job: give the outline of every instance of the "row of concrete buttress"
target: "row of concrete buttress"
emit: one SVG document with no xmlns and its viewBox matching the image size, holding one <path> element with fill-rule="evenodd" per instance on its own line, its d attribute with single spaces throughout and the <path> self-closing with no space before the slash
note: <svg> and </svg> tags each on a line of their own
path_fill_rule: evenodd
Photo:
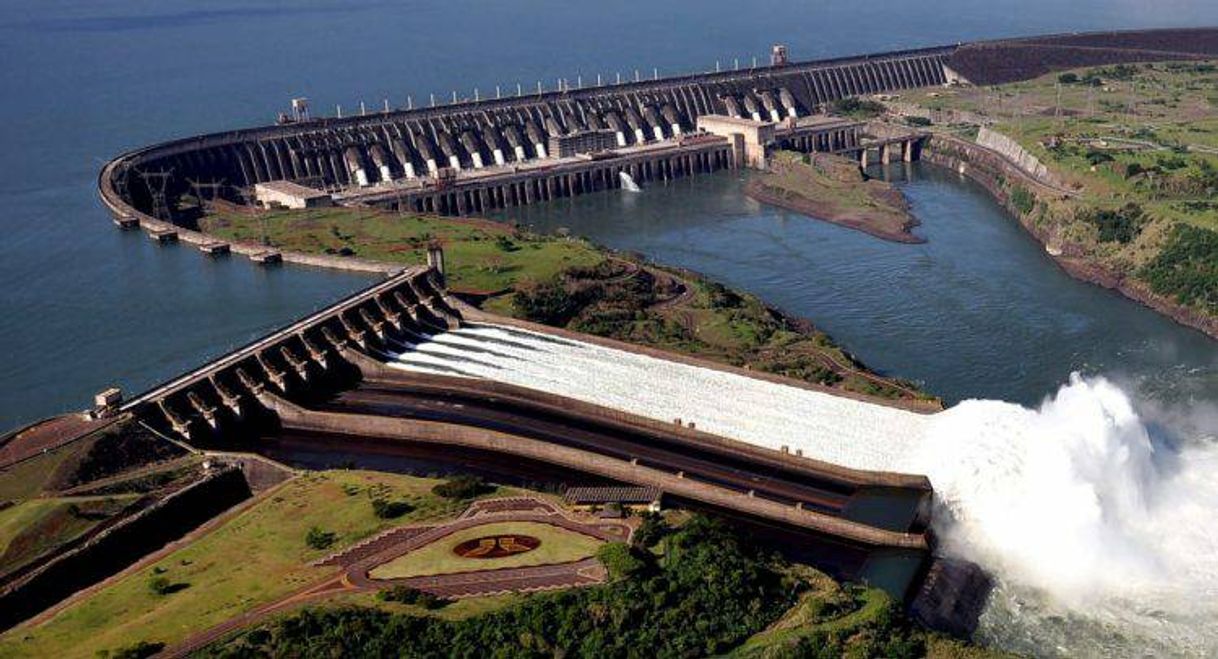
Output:
<svg viewBox="0 0 1218 659">
<path fill-rule="evenodd" d="M 177 184 L 184 186 L 186 180 L 224 180 L 231 186 L 248 186 L 257 182 L 285 179 L 325 186 L 359 186 L 435 174 L 439 168 L 478 169 L 551 157 L 549 138 L 591 131 L 611 131 L 616 145 L 622 147 L 675 138 L 694 129 L 698 115 L 721 114 L 771 122 L 815 113 L 832 101 L 846 97 L 942 84 L 946 80 L 943 54 L 923 54 L 851 61 L 838 65 L 770 69 L 724 78 L 714 76 L 678 78 L 640 86 L 588 88 L 565 94 L 488 100 L 478 103 L 363 116 L 351 121 L 290 125 L 263 132 L 259 137 L 185 150 L 144 165 L 143 169 L 174 171 Z"/>
<path fill-rule="evenodd" d="M 217 436 L 248 421 L 248 417 L 261 411 L 260 394 L 266 391 L 290 398 L 308 394 L 328 386 L 328 380 L 339 376 L 334 368 L 342 363 L 337 354 L 350 346 L 372 355 L 401 351 L 425 336 L 461 327 L 460 313 L 450 303 L 431 269 L 390 288 L 340 306 L 304 328 L 269 337 L 234 360 L 218 361 L 215 370 L 204 369 L 199 376 L 144 406 L 140 413 L 146 422 L 188 441 Z"/>
</svg>

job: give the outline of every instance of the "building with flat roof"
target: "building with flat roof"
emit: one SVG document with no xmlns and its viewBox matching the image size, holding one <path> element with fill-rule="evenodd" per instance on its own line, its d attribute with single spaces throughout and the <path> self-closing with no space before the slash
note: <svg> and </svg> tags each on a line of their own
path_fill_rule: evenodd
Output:
<svg viewBox="0 0 1218 659">
<path fill-rule="evenodd" d="M 334 201 L 329 193 L 286 180 L 273 180 L 255 184 L 255 196 L 257 203 L 265 207 L 280 207 L 292 209 L 299 209 L 332 206 Z"/>
<path fill-rule="evenodd" d="M 586 154 L 597 153 L 612 150 L 617 144 L 615 131 L 606 129 L 582 131 L 569 134 L 554 134 L 549 137 L 548 146 L 550 156 L 556 158 L 572 157 L 579 154 Z"/>
</svg>

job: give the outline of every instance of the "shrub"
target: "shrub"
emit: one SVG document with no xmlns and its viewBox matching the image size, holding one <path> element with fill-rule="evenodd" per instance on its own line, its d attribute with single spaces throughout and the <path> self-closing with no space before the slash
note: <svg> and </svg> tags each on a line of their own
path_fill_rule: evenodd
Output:
<svg viewBox="0 0 1218 659">
<path fill-rule="evenodd" d="M 918 127 L 924 127 L 931 126 L 933 122 L 930 118 L 921 116 L 909 116 L 904 119 L 908 125 Z"/>
<path fill-rule="evenodd" d="M 510 252 L 518 251 L 521 248 L 507 236 L 502 234 L 496 237 L 496 245 L 501 251 Z"/>
<path fill-rule="evenodd" d="M 1126 245 L 1139 235 L 1146 220 L 1143 209 L 1138 205 L 1131 202 L 1119 209 L 1094 209 L 1081 212 L 1081 219 L 1097 228 L 1099 233 L 1099 240 L 1103 242 L 1117 242 Z"/>
<path fill-rule="evenodd" d="M 399 500 L 395 501 L 389 501 L 381 498 L 377 498 L 372 500 L 371 504 L 375 515 L 379 518 L 384 519 L 392 519 L 397 518 L 412 511 L 415 508 L 408 502 Z"/>
<path fill-rule="evenodd" d="M 189 584 L 178 582 L 173 582 L 168 578 L 164 576 L 153 576 L 148 583 L 148 587 L 151 592 L 157 595 L 162 596 L 171 594 L 187 588 Z"/>
<path fill-rule="evenodd" d="M 1111 162 L 1114 160 L 1111 155 L 1103 151 L 1095 150 L 1087 151 L 1086 158 L 1089 163 L 1094 166 L 1107 162 Z"/>
<path fill-rule="evenodd" d="M 1030 191 L 1020 186 L 1014 186 L 1011 191 L 1010 198 L 1012 204 L 1017 211 L 1022 215 L 1026 215 L 1034 209 L 1035 203 L 1035 197 Z"/>
<path fill-rule="evenodd" d="M 320 550 L 330 547 L 336 541 L 336 533 L 325 531 L 319 527 L 313 525 L 306 534 L 306 543 L 310 548 Z"/>
<path fill-rule="evenodd" d="M 415 604 L 419 602 L 421 597 L 424 593 L 416 589 L 405 586 L 395 586 L 388 589 L 379 591 L 376 597 L 382 601 L 406 604 Z"/>
<path fill-rule="evenodd" d="M 167 594 L 170 590 L 172 584 L 168 578 L 163 576 L 158 576 L 150 579 L 148 583 L 149 590 L 155 594 L 160 595 Z"/>
<path fill-rule="evenodd" d="M 433 487 L 432 492 L 439 496 L 450 499 L 469 499 L 489 492 L 494 489 L 484 483 L 482 479 L 476 476 L 468 475 L 459 475 L 448 479 L 448 480 Z"/>
<path fill-rule="evenodd" d="M 709 282 L 707 286 L 710 307 L 714 309 L 731 309 L 743 307 L 744 299 L 734 291 L 717 282 Z"/>
<path fill-rule="evenodd" d="M 1058 82 L 1064 84 L 1074 84 L 1079 82 L 1079 76 L 1072 72 L 1068 72 L 1062 74 L 1058 76 Z"/>
<path fill-rule="evenodd" d="M 833 102 L 831 107 L 834 114 L 845 115 L 857 118 L 873 118 L 880 115 L 886 110 L 883 104 L 876 101 L 860 99 L 856 97 L 847 97 Z"/>
<path fill-rule="evenodd" d="M 161 642 L 142 641 L 117 649 L 113 653 L 105 652 L 99 654 L 110 659 L 146 659 L 155 655 L 162 651 L 165 647 L 165 643 Z"/>
<path fill-rule="evenodd" d="M 430 593 L 422 592 L 417 599 L 417 603 L 424 608 L 430 610 L 436 610 L 442 608 L 450 603 L 449 600 L 439 597 Z"/>
</svg>

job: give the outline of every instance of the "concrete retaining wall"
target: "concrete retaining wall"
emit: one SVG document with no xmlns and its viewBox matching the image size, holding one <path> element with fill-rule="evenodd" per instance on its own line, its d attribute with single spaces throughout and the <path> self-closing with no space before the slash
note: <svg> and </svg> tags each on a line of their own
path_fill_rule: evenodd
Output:
<svg viewBox="0 0 1218 659">
<path fill-rule="evenodd" d="M 1061 187 L 1061 181 L 1049 171 L 1047 167 L 1010 137 L 982 125 L 976 141 L 978 145 L 995 151 L 1012 162 L 1026 174 L 1047 185 Z"/>
</svg>

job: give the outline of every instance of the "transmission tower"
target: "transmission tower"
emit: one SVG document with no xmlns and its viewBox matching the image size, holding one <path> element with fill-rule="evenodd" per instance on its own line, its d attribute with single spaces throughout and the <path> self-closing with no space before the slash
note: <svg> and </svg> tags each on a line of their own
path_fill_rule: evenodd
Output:
<svg viewBox="0 0 1218 659">
<path fill-rule="evenodd" d="M 152 214 L 156 219 L 172 222 L 172 213 L 167 201 L 167 186 L 173 170 L 172 169 L 149 172 L 138 172 L 146 186 L 152 201 Z"/>
<path fill-rule="evenodd" d="M 130 201 L 128 194 L 128 188 L 130 173 L 130 166 L 125 160 L 117 166 L 112 180 L 116 191 L 119 196 L 126 201 Z"/>
<path fill-rule="evenodd" d="M 198 202 L 200 209 L 205 210 L 208 204 L 215 201 L 219 196 L 220 191 L 224 184 L 224 178 L 217 182 L 203 182 L 187 179 L 188 182 Z"/>
<path fill-rule="evenodd" d="M 266 213 L 262 212 L 257 206 L 257 201 L 256 192 L 253 186 L 236 188 L 248 212 L 258 217 L 260 229 L 260 240 L 262 245 L 269 246 L 270 242 L 267 228 Z"/>
</svg>

